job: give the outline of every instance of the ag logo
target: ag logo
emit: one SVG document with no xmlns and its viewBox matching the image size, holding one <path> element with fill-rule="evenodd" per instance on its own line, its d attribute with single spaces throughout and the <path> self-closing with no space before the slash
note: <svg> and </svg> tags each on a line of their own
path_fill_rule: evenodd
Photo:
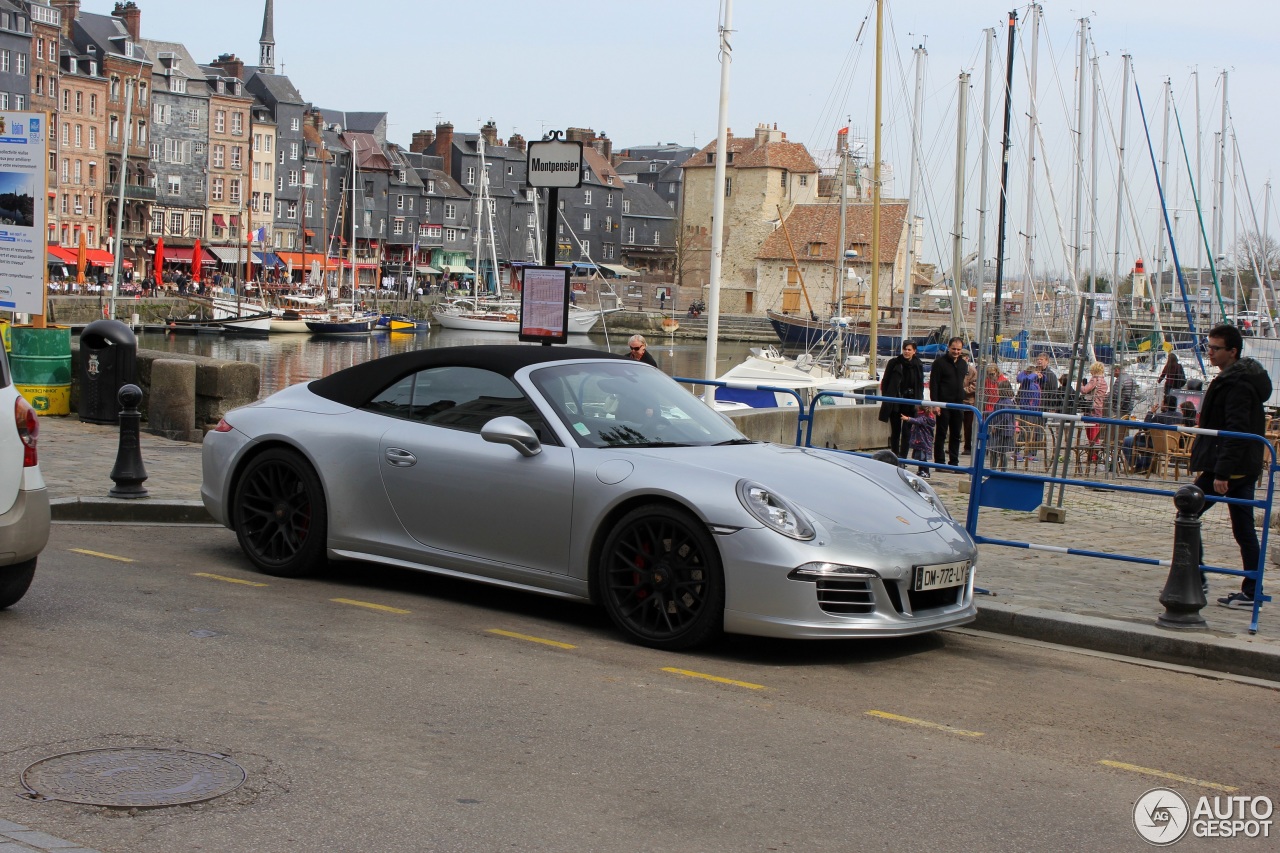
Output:
<svg viewBox="0 0 1280 853">
<path fill-rule="evenodd" d="M 1134 826 L 1140 836 L 1146 841 L 1157 846 L 1167 846 L 1179 841 L 1186 833 L 1189 826 L 1189 808 L 1184 798 L 1174 791 L 1166 788 L 1155 788 L 1144 793 L 1135 804 L 1133 814 Z"/>
<path fill-rule="evenodd" d="M 89 356 L 88 362 L 86 366 L 87 372 L 90 376 L 95 376 L 99 374 L 100 368 L 98 356 L 94 354 Z"/>
</svg>

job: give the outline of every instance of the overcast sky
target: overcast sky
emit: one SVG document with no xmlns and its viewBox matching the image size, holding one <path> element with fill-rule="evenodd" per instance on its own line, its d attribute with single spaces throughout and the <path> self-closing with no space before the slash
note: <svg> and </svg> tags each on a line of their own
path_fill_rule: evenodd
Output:
<svg viewBox="0 0 1280 853">
<path fill-rule="evenodd" d="M 617 147 L 666 141 L 702 146 L 715 136 L 719 83 L 717 44 L 718 0 L 654 0 L 629 4 L 588 1 L 441 3 L 419 0 L 367 0 L 354 6 L 322 0 L 274 0 L 277 61 L 306 99 L 328 108 L 389 112 L 391 140 L 407 145 L 412 132 L 448 120 L 460 131 L 472 131 L 491 118 L 504 138 L 514 131 L 536 139 L 546 130 L 581 125 L 608 133 Z M 1062 264 L 1071 227 L 1078 18 L 1090 17 L 1090 55 L 1097 54 L 1104 98 L 1099 143 L 1099 251 L 1114 252 L 1114 209 L 1122 53 L 1130 52 L 1158 154 L 1161 142 L 1163 80 L 1170 77 L 1190 156 L 1195 160 L 1196 92 L 1194 72 L 1198 71 L 1204 185 L 1212 182 L 1211 142 L 1221 120 L 1221 71 L 1227 69 L 1230 123 L 1255 205 L 1246 210 L 1243 177 L 1236 176 L 1240 205 L 1227 189 L 1226 243 L 1237 217 L 1262 217 L 1263 184 L 1275 173 L 1280 124 L 1275 92 L 1280 83 L 1280 4 L 1277 0 L 1113 0 L 1100 4 L 1045 0 L 1040 31 L 1037 104 L 1045 147 L 1037 175 L 1035 266 Z M 1019 12 L 1009 218 L 1019 224 L 1025 217 L 1029 46 L 1028 9 L 990 0 L 891 0 L 886 4 L 884 158 L 895 166 L 895 194 L 907 194 L 914 45 L 925 43 L 927 54 L 922 136 L 927 256 L 946 263 L 954 188 L 957 75 L 972 71 L 965 207 L 976 211 L 984 68 L 983 30 L 997 28 L 996 64 L 1005 62 L 1009 10 Z M 730 125 L 741 136 L 763 121 L 816 150 L 830 146 L 836 129 L 849 123 L 857 136 L 871 136 L 875 30 L 873 0 L 735 0 Z M 264 0 L 220 0 L 193 16 L 191 0 L 141 0 L 143 37 L 183 42 L 201 63 L 228 51 L 256 64 Z M 1146 144 L 1131 87 L 1126 167 L 1133 190 L 1130 233 L 1119 241 L 1126 266 L 1141 250 L 1152 256 L 1158 208 Z M 1196 216 L 1175 128 L 1171 154 L 1170 203 L 1185 221 Z M 991 136 L 1000 137 L 1002 70 L 997 69 Z M 113 0 L 84 0 L 84 11 L 109 14 Z M 1178 239 L 1184 265 L 1195 239 L 1189 231 Z M 1273 199 L 1270 232 L 1280 232 Z M 1201 187 L 1207 220 L 1210 194 Z"/>
</svg>

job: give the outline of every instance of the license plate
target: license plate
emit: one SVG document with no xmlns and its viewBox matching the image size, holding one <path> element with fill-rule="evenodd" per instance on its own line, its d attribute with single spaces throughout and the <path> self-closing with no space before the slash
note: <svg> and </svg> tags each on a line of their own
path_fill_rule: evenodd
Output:
<svg viewBox="0 0 1280 853">
<path fill-rule="evenodd" d="M 968 560 L 954 563 L 915 567 L 915 572 L 913 590 L 922 591 L 959 586 L 967 583 L 970 566 Z"/>
</svg>

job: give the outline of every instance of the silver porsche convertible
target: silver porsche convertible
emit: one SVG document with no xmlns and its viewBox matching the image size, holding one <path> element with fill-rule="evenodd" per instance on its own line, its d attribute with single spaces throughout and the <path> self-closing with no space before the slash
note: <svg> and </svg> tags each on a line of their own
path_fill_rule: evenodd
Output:
<svg viewBox="0 0 1280 853">
<path fill-rule="evenodd" d="M 896 466 L 843 453 L 755 442 L 669 377 L 644 364 L 591 349 L 496 345 L 431 349 L 394 355 L 349 368 L 230 412 L 204 442 L 202 499 L 213 516 L 234 531 L 246 556 L 263 573 L 293 577 L 312 573 L 330 559 L 377 562 L 602 604 L 621 631 L 638 643 L 665 649 L 689 648 L 722 631 L 781 637 L 817 638 L 901 636 L 961 625 L 974 619 L 973 580 L 976 546 L 926 482 Z"/>
</svg>

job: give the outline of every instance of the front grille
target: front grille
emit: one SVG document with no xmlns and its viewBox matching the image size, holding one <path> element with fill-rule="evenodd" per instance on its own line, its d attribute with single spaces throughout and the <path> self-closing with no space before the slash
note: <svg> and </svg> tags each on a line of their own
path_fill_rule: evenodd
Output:
<svg viewBox="0 0 1280 853">
<path fill-rule="evenodd" d="M 914 614 L 921 611 L 952 606 L 960 604 L 966 588 L 963 584 L 959 586 L 923 591 L 908 591 L 909 603 Z"/>
<path fill-rule="evenodd" d="M 870 579 L 829 579 L 818 580 L 816 584 L 818 603 L 824 612 L 839 615 L 872 614 L 875 610 L 874 597 Z"/>
</svg>

